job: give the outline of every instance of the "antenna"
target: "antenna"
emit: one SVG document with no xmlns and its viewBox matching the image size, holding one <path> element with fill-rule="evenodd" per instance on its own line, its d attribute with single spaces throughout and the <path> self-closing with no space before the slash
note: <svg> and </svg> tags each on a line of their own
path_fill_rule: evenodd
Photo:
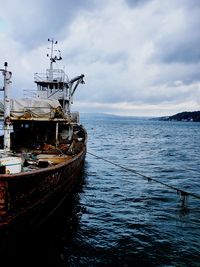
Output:
<svg viewBox="0 0 200 267">
<path fill-rule="evenodd" d="M 52 39 L 48 38 L 48 42 L 52 43 L 51 44 L 51 48 L 47 48 L 50 49 L 51 49 L 50 55 L 48 54 L 47 53 L 47 57 L 50 57 L 50 79 L 53 79 L 53 63 L 54 63 L 58 60 L 62 60 L 61 54 L 60 50 L 54 50 L 54 45 L 58 43 L 57 41 L 54 41 L 53 37 Z M 54 52 L 57 51 L 59 52 L 59 57 L 55 55 L 54 57 Z"/>
<path fill-rule="evenodd" d="M 50 55 L 48 54 L 47 53 L 47 57 L 50 57 L 50 70 L 53 70 L 53 63 L 54 63 L 58 60 L 62 60 L 61 53 L 61 51 L 59 50 L 54 50 L 54 45 L 58 43 L 56 40 L 55 42 L 53 38 L 51 39 L 48 38 L 48 41 L 51 42 L 51 48 L 48 49 L 51 49 Z M 53 55 L 55 51 L 58 51 L 59 53 L 59 57 L 55 55 L 55 56 Z"/>
</svg>

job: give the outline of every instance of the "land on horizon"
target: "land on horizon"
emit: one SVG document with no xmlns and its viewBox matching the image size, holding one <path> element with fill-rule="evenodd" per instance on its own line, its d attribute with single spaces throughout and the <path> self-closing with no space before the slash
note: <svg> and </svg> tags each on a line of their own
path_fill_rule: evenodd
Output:
<svg viewBox="0 0 200 267">
<path fill-rule="evenodd" d="M 153 116 L 133 116 L 112 114 L 104 113 L 82 113 L 83 116 L 90 116 L 100 118 L 100 117 L 121 118 L 125 118 L 144 119 L 157 119 L 165 121 L 190 121 L 199 122 L 200 120 L 200 111 L 185 111 L 173 115 L 167 116 Z"/>
</svg>

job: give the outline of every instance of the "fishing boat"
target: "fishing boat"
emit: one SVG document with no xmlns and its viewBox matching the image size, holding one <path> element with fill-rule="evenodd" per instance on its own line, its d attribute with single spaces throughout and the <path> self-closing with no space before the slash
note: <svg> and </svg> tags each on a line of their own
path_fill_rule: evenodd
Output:
<svg viewBox="0 0 200 267">
<path fill-rule="evenodd" d="M 3 93 L 3 100 L 0 104 L 0 114 L 3 120 L 3 134 L 0 140 L 0 244 L 6 241 L 2 238 L 15 231 L 27 230 L 40 224 L 56 210 L 59 205 L 72 191 L 79 180 L 85 159 L 87 140 L 87 133 L 84 127 L 79 123 L 79 113 L 70 111 L 73 103 L 73 97 L 78 85 L 84 83 L 83 74 L 71 79 L 70 80 L 63 69 L 55 69 L 53 64 L 62 59 L 59 49 L 55 51 L 55 46 L 58 42 L 53 39 L 47 39 L 50 43 L 50 54 L 47 54 L 50 60 L 50 66 L 45 73 L 34 73 L 34 80 L 36 87 L 36 91 L 30 91 L 30 95 L 20 99 L 13 99 L 9 97 L 10 91 L 12 73 L 8 70 L 8 64 L 4 63 L 4 68 L 0 70 L 3 75 L 4 84 L 2 89 Z"/>
</svg>

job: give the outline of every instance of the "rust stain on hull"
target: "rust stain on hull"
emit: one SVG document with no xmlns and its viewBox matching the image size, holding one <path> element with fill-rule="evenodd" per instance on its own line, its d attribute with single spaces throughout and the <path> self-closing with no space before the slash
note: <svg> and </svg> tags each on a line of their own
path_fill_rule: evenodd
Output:
<svg viewBox="0 0 200 267">
<path fill-rule="evenodd" d="M 25 173 L 10 175 L 3 175 L 0 179 L 0 248 L 5 245 L 4 237 L 7 237 L 8 233 L 12 235 L 13 231 L 19 230 L 25 227 L 23 230 L 27 231 L 32 228 L 34 228 L 39 225 L 58 208 L 59 204 L 70 194 L 80 178 L 80 174 L 83 168 L 86 152 L 86 146 L 82 151 L 73 158 L 60 163 L 54 166 Z"/>
</svg>

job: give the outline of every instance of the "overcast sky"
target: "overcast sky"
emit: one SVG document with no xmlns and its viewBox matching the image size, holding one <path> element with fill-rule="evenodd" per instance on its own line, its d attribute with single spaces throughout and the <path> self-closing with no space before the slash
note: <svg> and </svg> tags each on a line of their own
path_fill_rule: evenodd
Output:
<svg viewBox="0 0 200 267">
<path fill-rule="evenodd" d="M 200 0 L 76 0 L 0 0 L 0 69 L 6 60 L 13 74 L 12 83 L 12 96 L 17 97 L 23 97 L 23 89 L 36 89 L 32 76 L 36 72 L 44 72 L 49 66 L 49 60 L 46 56 L 48 45 L 47 38 L 53 38 L 58 41 L 57 48 L 61 50 L 63 62 L 54 67 L 64 66 L 69 78 L 85 73 L 85 84 L 78 87 L 74 101 L 74 109 L 83 112 L 101 112 L 114 114 L 144 116 L 154 116 L 169 115 L 183 111 L 200 110 Z"/>
</svg>

